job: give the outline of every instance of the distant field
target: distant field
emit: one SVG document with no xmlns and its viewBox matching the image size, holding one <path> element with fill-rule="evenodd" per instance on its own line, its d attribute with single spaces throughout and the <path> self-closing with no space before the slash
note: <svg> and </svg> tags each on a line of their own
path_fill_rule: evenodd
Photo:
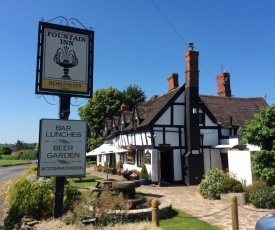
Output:
<svg viewBox="0 0 275 230">
<path fill-rule="evenodd" d="M 0 160 L 0 167 L 12 166 L 15 165 L 30 164 L 33 162 L 29 160 Z"/>
</svg>

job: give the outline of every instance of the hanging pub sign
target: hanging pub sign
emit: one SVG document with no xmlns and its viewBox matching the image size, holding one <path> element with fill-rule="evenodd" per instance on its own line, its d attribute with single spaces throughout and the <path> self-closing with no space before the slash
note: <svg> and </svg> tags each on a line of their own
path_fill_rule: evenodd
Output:
<svg viewBox="0 0 275 230">
<path fill-rule="evenodd" d="M 45 94 L 58 95 L 63 94 L 78 97 L 92 97 L 93 70 L 93 66 L 94 32 L 87 29 L 82 29 L 66 26 L 43 22 L 39 22 L 38 41 L 36 79 L 36 94 Z"/>
<path fill-rule="evenodd" d="M 84 176 L 86 172 L 86 140 L 87 126 L 86 121 L 78 120 L 45 119 L 40 119 L 39 146 L 38 171 L 38 176 L 42 177 L 59 176 Z"/>
</svg>

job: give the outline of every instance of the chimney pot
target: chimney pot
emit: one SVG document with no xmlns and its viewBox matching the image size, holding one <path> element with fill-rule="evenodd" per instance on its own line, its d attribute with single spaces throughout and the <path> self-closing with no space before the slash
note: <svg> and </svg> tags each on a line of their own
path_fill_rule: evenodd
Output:
<svg viewBox="0 0 275 230">
<path fill-rule="evenodd" d="M 193 50 L 194 46 L 193 47 L 193 43 L 189 43 L 189 50 Z"/>
</svg>

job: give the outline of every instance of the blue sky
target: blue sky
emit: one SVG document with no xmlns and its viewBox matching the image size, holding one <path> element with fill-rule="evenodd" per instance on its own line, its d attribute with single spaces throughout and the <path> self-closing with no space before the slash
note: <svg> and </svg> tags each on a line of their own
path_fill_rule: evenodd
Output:
<svg viewBox="0 0 275 230">
<path fill-rule="evenodd" d="M 216 75 L 226 70 L 231 76 L 231 92 L 236 97 L 261 97 L 266 95 L 268 104 L 275 104 L 275 92 L 274 88 L 275 78 L 275 1 L 237 0 L 108 0 L 59 1 L 55 0 L 40 1 L 36 0 L 1 0 L 0 15 L 0 81 L 0 143 L 14 143 L 18 140 L 26 142 L 38 142 L 39 128 L 39 119 L 44 118 L 58 119 L 59 101 L 58 97 L 46 96 L 46 100 L 35 93 L 36 59 L 38 28 L 38 24 L 41 19 L 48 21 L 58 16 L 77 19 L 88 28 L 92 27 L 95 32 L 94 73 L 94 84 L 93 91 L 103 88 L 113 87 L 123 90 L 130 84 L 136 84 L 144 90 L 148 99 L 155 94 L 164 94 L 168 91 L 167 76 L 172 73 L 179 73 L 179 84 L 184 84 L 185 66 L 184 54 L 187 49 L 188 43 L 193 42 L 195 50 L 199 51 L 200 86 L 200 94 L 217 95 Z M 72 99 L 70 119 L 79 119 L 78 108 L 86 103 L 86 99 L 82 98 Z M 60 21 L 53 21 L 59 24 Z"/>
</svg>

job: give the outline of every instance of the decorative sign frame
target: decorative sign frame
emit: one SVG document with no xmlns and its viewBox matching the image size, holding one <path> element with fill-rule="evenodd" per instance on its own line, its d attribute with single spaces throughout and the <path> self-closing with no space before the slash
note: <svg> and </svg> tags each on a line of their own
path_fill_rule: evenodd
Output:
<svg viewBox="0 0 275 230">
<path fill-rule="evenodd" d="M 60 25 L 44 22 L 39 22 L 37 55 L 36 78 L 35 94 L 65 95 L 79 97 L 92 97 L 93 79 L 93 67 L 94 45 L 94 31 L 86 29 L 81 29 L 68 26 L 68 20 L 67 22 L 67 26 Z"/>
<path fill-rule="evenodd" d="M 40 119 L 39 146 L 38 173 L 38 177 L 63 176 L 84 176 L 86 172 L 86 147 L 87 129 L 87 125 L 86 121 L 78 120 L 45 119 Z"/>
</svg>

